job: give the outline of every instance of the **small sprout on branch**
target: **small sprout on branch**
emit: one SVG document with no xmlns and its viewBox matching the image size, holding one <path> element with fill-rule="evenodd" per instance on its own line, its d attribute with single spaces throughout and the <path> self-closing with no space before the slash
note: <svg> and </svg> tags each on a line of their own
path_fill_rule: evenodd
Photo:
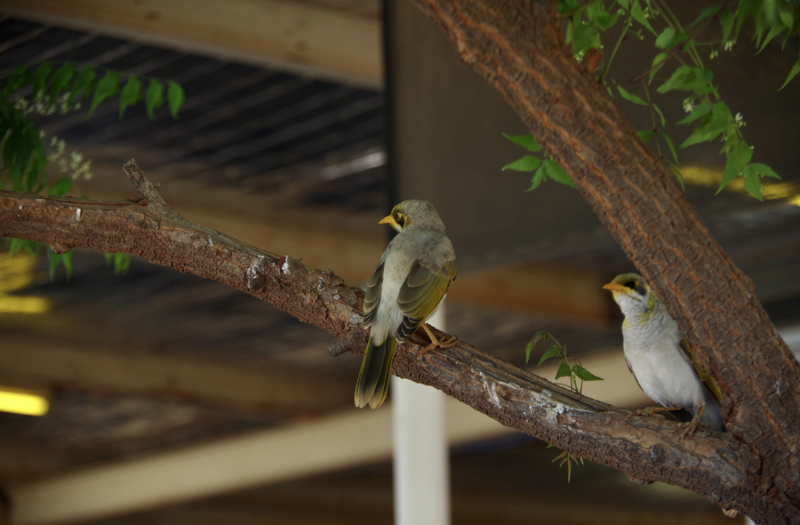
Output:
<svg viewBox="0 0 800 525">
<path fill-rule="evenodd" d="M 571 481 L 571 472 L 573 464 L 577 466 L 578 462 L 582 465 L 584 465 L 584 461 L 583 458 L 578 457 L 566 451 L 560 451 L 562 452 L 551 461 L 555 462 L 560 459 L 559 467 L 563 466 L 566 462 L 568 474 L 568 483 L 572 482 Z M 552 444 L 548 444 L 546 448 L 555 448 Z"/>
<path fill-rule="evenodd" d="M 546 331 L 540 330 L 534 336 L 527 345 L 525 350 L 526 356 L 526 364 L 528 363 L 532 351 L 536 344 L 552 340 L 554 344 L 547 349 L 541 357 L 537 365 L 540 366 L 547 360 L 553 358 L 557 358 L 560 363 L 555 378 L 569 377 L 570 381 L 570 386 L 576 393 L 582 393 L 583 381 L 597 381 L 603 379 L 593 374 L 583 367 L 579 360 L 569 355 L 566 349 L 566 345 L 562 345 L 550 334 Z M 579 386 L 578 382 L 579 378 L 581 382 Z"/>
<path fill-rule="evenodd" d="M 539 360 L 537 366 L 541 366 L 547 359 L 556 358 L 560 361 L 555 378 L 570 377 L 570 386 L 576 393 L 581 393 L 583 381 L 596 381 L 604 379 L 596 376 L 581 366 L 580 361 L 569 355 L 566 350 L 566 345 L 562 345 L 548 332 L 544 330 L 539 330 L 526 346 L 526 364 L 529 362 L 532 350 L 540 342 L 546 342 L 552 340 L 553 344 L 543 354 Z M 562 451 L 553 461 L 561 460 L 559 467 L 566 463 L 568 474 L 568 484 L 571 479 L 571 473 L 573 462 L 576 466 L 579 460 L 583 466 L 583 459 L 577 457 L 566 451 Z M 578 378 L 582 382 L 578 386 Z M 547 448 L 554 447 L 550 443 Z"/>
</svg>

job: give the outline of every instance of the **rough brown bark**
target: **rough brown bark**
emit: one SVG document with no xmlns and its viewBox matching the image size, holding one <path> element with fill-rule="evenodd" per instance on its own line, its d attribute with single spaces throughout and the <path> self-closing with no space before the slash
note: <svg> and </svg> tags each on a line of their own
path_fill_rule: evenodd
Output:
<svg viewBox="0 0 800 525">
<path fill-rule="evenodd" d="M 730 433 L 743 444 L 745 474 L 751 486 L 735 496 L 740 509 L 760 523 L 787 523 L 800 521 L 800 458 L 797 453 L 800 433 L 800 368 L 757 300 L 752 282 L 730 260 L 697 217 L 666 172 L 604 90 L 576 63 L 559 36 L 560 25 L 554 0 L 414 0 L 444 30 L 455 45 L 462 60 L 496 86 L 540 142 L 563 165 L 588 203 L 644 276 L 652 284 L 719 383 L 725 395 L 723 410 Z"/>
<path fill-rule="evenodd" d="M 627 418 L 624 411 L 590 399 L 517 368 L 460 341 L 456 347 L 421 353 L 412 341 L 399 347 L 392 373 L 437 388 L 510 427 L 515 428 L 583 457 L 621 470 L 638 483 L 662 481 L 706 495 L 713 501 L 728 506 L 740 495 L 752 490 L 748 473 L 749 450 L 731 435 L 701 430 L 694 437 L 679 442 L 675 424 L 661 418 Z M 144 199 L 135 201 L 101 202 L 0 192 L 0 236 L 20 237 L 47 243 L 61 251 L 80 246 L 109 251 L 134 253 L 152 262 L 222 282 L 283 309 L 303 321 L 319 327 L 344 340 L 348 348 L 361 352 L 366 341 L 361 308 L 362 292 L 347 286 L 332 273 L 309 269 L 298 260 L 261 251 L 185 219 L 166 206 L 132 161 L 125 169 Z"/>
</svg>

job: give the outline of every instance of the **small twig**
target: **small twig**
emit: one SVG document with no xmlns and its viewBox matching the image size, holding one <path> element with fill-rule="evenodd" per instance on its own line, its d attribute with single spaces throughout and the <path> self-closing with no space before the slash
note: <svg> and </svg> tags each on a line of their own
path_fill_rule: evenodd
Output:
<svg viewBox="0 0 800 525">
<path fill-rule="evenodd" d="M 150 206 L 162 207 L 171 210 L 157 190 L 158 186 L 151 183 L 133 158 L 131 160 L 124 164 L 123 169 L 137 191 L 148 204 Z"/>
</svg>

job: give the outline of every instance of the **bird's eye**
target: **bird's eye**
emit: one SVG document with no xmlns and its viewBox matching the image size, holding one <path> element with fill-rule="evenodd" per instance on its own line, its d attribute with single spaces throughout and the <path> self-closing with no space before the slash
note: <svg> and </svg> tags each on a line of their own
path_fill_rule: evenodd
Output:
<svg viewBox="0 0 800 525">
<path fill-rule="evenodd" d="M 624 282 L 624 286 L 632 290 L 635 290 L 638 285 L 638 282 L 634 280 L 632 280 L 625 283 Z"/>
<path fill-rule="evenodd" d="M 402 217 L 400 213 L 395 213 L 395 217 L 394 215 L 395 221 L 400 222 Z"/>
</svg>

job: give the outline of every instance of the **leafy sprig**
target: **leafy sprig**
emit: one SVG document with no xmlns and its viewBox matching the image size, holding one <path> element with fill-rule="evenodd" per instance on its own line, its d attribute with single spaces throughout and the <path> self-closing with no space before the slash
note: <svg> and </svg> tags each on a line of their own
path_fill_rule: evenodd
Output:
<svg viewBox="0 0 800 525">
<path fill-rule="evenodd" d="M 68 158 L 64 157 L 64 141 L 52 136 L 49 155 L 42 139 L 46 135 L 32 121 L 28 114 L 41 115 L 63 114 L 80 109 L 82 99 L 90 99 L 89 116 L 104 100 L 119 97 L 119 114 L 122 119 L 127 108 L 143 100 L 149 117 L 155 118 L 155 111 L 167 103 L 172 117 L 176 119 L 185 98 L 183 88 L 176 82 L 124 74 L 113 70 L 79 65 L 69 62 L 59 63 L 46 62 L 38 64 L 25 64 L 17 66 L 10 74 L 0 96 L 0 157 L 2 172 L 0 176 L 0 190 L 10 184 L 12 191 L 35 193 L 46 191 L 48 195 L 63 196 L 71 190 L 73 179 L 82 174 L 87 178 L 90 162 L 74 151 Z M 63 264 L 69 279 L 72 271 L 72 252 L 57 254 L 47 247 L 50 275 L 53 280 L 58 264 Z M 24 250 L 35 256 L 41 247 L 38 242 L 16 239 L 7 239 L 7 246 L 11 255 Z M 116 272 L 125 271 L 130 264 L 130 257 L 125 254 L 106 254 L 113 262 Z M 63 175 L 48 186 L 45 168 L 48 162 L 55 162 Z M 142 93 L 142 79 L 149 80 L 147 91 Z M 30 89 L 29 95 L 18 94 Z M 98 71 L 104 75 L 98 81 Z"/>
<path fill-rule="evenodd" d="M 539 330 L 528 343 L 525 350 L 526 358 L 526 364 L 529 362 L 532 350 L 540 342 L 545 342 L 552 340 L 553 344 L 543 353 L 538 362 L 537 366 L 541 366 L 546 360 L 553 358 L 557 359 L 559 363 L 555 378 L 569 377 L 570 386 L 576 393 L 582 393 L 583 381 L 598 381 L 603 379 L 593 374 L 581 365 L 581 362 L 567 353 L 566 345 L 560 344 L 551 334 L 544 330 Z M 577 383 L 580 379 L 580 385 Z"/>
<path fill-rule="evenodd" d="M 534 172 L 531 186 L 525 191 L 531 191 L 535 189 L 548 178 L 555 181 L 574 188 L 574 184 L 561 166 L 549 155 L 545 159 L 532 155 L 525 155 L 525 156 L 503 167 L 502 170 L 512 170 L 526 172 Z M 533 153 L 540 151 L 541 147 L 531 134 L 515 136 L 504 134 L 507 139 L 523 147 Z"/>
<path fill-rule="evenodd" d="M 678 152 L 699 143 L 721 140 L 721 152 L 726 158 L 725 169 L 717 194 L 735 178 L 742 177 L 748 193 L 763 201 L 763 177 L 779 179 L 778 175 L 766 164 L 753 162 L 753 149 L 746 141 L 741 129 L 745 124 L 740 112 L 734 114 L 721 97 L 712 72 L 704 63 L 700 49 L 708 49 L 711 60 L 734 46 L 746 21 L 751 19 L 755 29 L 753 39 L 759 54 L 773 40 L 783 34 L 782 49 L 792 36 L 800 35 L 800 3 L 795 0 L 740 0 L 736 2 L 725 1 L 701 11 L 691 24 L 684 25 L 669 8 L 665 0 L 588 0 L 584 3 L 573 0 L 559 0 L 558 11 L 564 21 L 565 43 L 571 46 L 575 60 L 582 61 L 591 53 L 603 55 L 602 34 L 621 21 L 624 25 L 610 54 L 590 63 L 587 67 L 593 68 L 599 63 L 598 82 L 605 85 L 613 97 L 613 87 L 623 99 L 634 104 L 647 107 L 652 115 L 653 128 L 637 132 L 643 141 L 652 143 L 660 158 L 674 173 L 683 187 Z M 645 40 L 647 33 L 654 39 L 655 55 L 649 70 L 631 80 L 614 84 L 606 82 L 610 69 L 622 41 L 627 38 Z M 682 104 L 689 115 L 676 123 L 694 127 L 688 138 L 677 146 L 664 130 L 667 123 L 663 113 L 650 97 L 649 87 L 659 71 L 671 62 L 677 62 L 668 79 L 656 88 L 658 95 L 680 90 L 688 93 Z M 546 166 L 539 157 L 528 155 L 502 168 L 536 172 L 529 191 L 535 189 L 547 178 L 558 180 L 553 161 Z M 782 89 L 800 73 L 800 56 L 778 89 Z M 698 37 L 716 24 L 720 27 L 715 39 L 701 42 Z M 508 137 L 521 145 L 538 144 L 531 136 Z M 641 80 L 644 98 L 622 86 L 635 85 Z M 662 153 L 662 144 L 669 155 Z"/>
<path fill-rule="evenodd" d="M 559 363 L 555 378 L 569 377 L 570 386 L 577 394 L 582 392 L 583 381 L 598 381 L 603 379 L 593 374 L 580 365 L 580 361 L 567 353 L 566 345 L 562 345 L 547 331 L 539 330 L 528 343 L 525 350 L 527 365 L 534 347 L 540 342 L 545 342 L 552 340 L 553 344 L 542 354 L 537 365 L 540 366 L 549 359 L 554 358 L 558 359 Z M 567 464 L 568 484 L 571 480 L 571 473 L 573 465 L 584 464 L 583 459 L 574 455 L 567 451 L 562 451 L 552 462 L 560 460 L 559 467 Z M 547 448 L 552 448 L 553 444 L 548 444 Z M 580 386 L 577 384 L 580 379 Z"/>
</svg>

